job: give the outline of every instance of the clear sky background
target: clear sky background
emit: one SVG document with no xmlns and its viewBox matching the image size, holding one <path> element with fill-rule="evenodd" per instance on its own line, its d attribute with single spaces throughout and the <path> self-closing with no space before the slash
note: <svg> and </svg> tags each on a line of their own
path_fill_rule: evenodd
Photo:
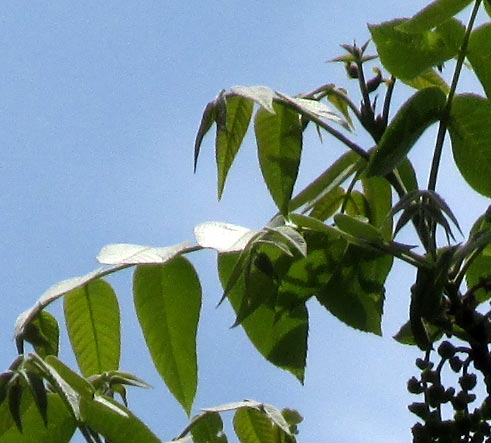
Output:
<svg viewBox="0 0 491 443">
<path fill-rule="evenodd" d="M 95 255 L 104 244 L 122 242 L 163 246 L 191 239 L 193 226 L 203 221 L 220 220 L 260 229 L 276 211 L 258 172 L 253 137 L 248 138 L 232 170 L 223 201 L 217 204 L 213 136 L 205 138 L 197 175 L 192 174 L 193 143 L 203 108 L 220 90 L 237 84 L 252 85 L 263 84 L 291 94 L 309 91 L 328 81 L 349 87 L 342 66 L 324 62 L 342 53 L 338 44 L 367 41 L 367 24 L 413 14 L 427 2 L 383 1 L 288 1 L 96 1 L 72 2 L 55 0 L 48 2 L 5 1 L 0 12 L 0 137 L 1 143 L 0 190 L 0 371 L 6 368 L 14 357 L 13 327 L 16 316 L 31 305 L 52 283 L 96 269 Z M 305 417 L 298 441 L 319 443 L 408 442 L 414 418 L 407 410 L 406 380 L 414 373 L 415 350 L 396 344 L 391 337 L 406 319 L 412 271 L 398 264 L 389 285 L 383 339 L 352 330 L 312 303 L 308 366 L 303 388 L 291 375 L 271 366 L 252 348 L 241 329 L 228 330 L 235 316 L 227 305 L 214 309 L 222 293 L 217 281 L 214 252 L 203 252 L 191 257 L 202 277 L 204 302 L 198 340 L 200 381 L 195 409 L 247 398 L 299 409 Z M 129 393 L 130 405 L 162 439 L 172 440 L 187 423 L 186 416 L 159 379 L 144 348 L 131 298 L 131 273 L 109 279 L 117 290 L 123 311 L 123 345 L 122 368 L 135 373 L 156 387 L 151 391 Z M 457 176 L 449 155 L 443 159 L 451 171 L 442 175 L 439 189 L 450 204 L 457 202 L 464 211 L 463 229 L 466 233 L 473 216 L 484 212 L 487 202 L 477 197 L 461 197 L 470 190 Z M 327 137 L 321 145 L 312 130 L 304 142 L 305 157 L 298 183 L 305 184 L 343 150 Z M 412 154 L 419 163 L 431 158 L 432 134 Z M 65 337 L 62 355 L 73 363 Z M 61 302 L 49 309 L 61 319 Z"/>
</svg>

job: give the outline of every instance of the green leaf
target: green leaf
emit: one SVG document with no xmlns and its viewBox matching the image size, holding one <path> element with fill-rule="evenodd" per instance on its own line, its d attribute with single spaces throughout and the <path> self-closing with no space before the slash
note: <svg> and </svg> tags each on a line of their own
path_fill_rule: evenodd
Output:
<svg viewBox="0 0 491 443">
<path fill-rule="evenodd" d="M 273 427 L 272 423 L 264 413 L 254 408 L 243 408 L 236 411 L 233 421 L 234 429 L 241 443 L 280 443 L 278 436 Z"/>
<path fill-rule="evenodd" d="M 197 163 L 200 151 L 200 148 L 204 137 L 211 127 L 215 121 L 215 101 L 211 101 L 206 105 L 196 137 L 195 141 L 194 154 L 194 171 L 196 171 Z"/>
<path fill-rule="evenodd" d="M 338 228 L 352 236 L 363 241 L 379 243 L 383 240 L 381 231 L 369 223 L 368 220 L 358 217 L 354 217 L 343 213 L 339 213 L 334 216 L 334 220 Z"/>
<path fill-rule="evenodd" d="M 134 299 L 136 311 L 153 363 L 169 389 L 189 415 L 197 387 L 197 371 L 196 338 L 201 302 L 201 287 L 197 274 L 190 262 L 183 257 L 178 257 L 162 265 L 138 266 L 134 274 Z"/>
<path fill-rule="evenodd" d="M 366 164 L 365 160 L 361 159 L 355 152 L 349 151 L 341 156 L 318 177 L 290 201 L 289 210 L 292 212 L 304 205 L 309 204 L 309 207 L 312 207 L 327 194 L 340 185 L 352 175 L 356 173 L 360 168 Z"/>
<path fill-rule="evenodd" d="M 298 172 L 302 147 L 302 130 L 299 115 L 284 105 L 274 104 L 275 115 L 261 109 L 257 113 L 255 119 L 255 133 L 257 142 L 259 162 L 264 179 L 272 197 L 279 209 L 284 215 L 288 213 L 288 207 Z"/>
<path fill-rule="evenodd" d="M 386 255 L 382 255 L 354 245 L 349 245 L 342 257 L 338 262 L 336 268 L 332 270 L 332 276 L 317 294 L 318 301 L 335 316 L 349 326 L 364 331 L 381 335 L 381 322 L 385 292 L 384 283 L 392 265 L 393 257 Z"/>
<path fill-rule="evenodd" d="M 334 214 L 341 206 L 345 197 L 345 190 L 341 187 L 336 187 L 329 192 L 318 199 L 310 212 L 310 216 L 318 219 L 322 221 L 326 220 Z"/>
<path fill-rule="evenodd" d="M 98 279 L 101 277 L 128 267 L 127 263 L 122 265 L 118 265 L 108 269 L 106 268 L 101 268 L 91 272 L 82 276 L 72 278 L 59 282 L 48 289 L 36 302 L 32 307 L 21 314 L 18 317 L 15 324 L 15 336 L 17 339 L 21 338 L 25 331 L 26 326 L 47 306 L 59 298 L 74 290 L 82 287 L 90 282 Z"/>
<path fill-rule="evenodd" d="M 39 311 L 33 319 L 32 321 L 25 325 L 24 329 L 20 337 L 16 338 L 24 340 L 32 344 L 35 350 L 41 357 L 45 357 L 48 355 L 57 355 L 59 346 L 59 328 L 58 323 L 54 316 L 46 311 Z"/>
<path fill-rule="evenodd" d="M 223 431 L 223 422 L 219 413 L 217 412 L 206 412 L 197 418 L 191 428 L 191 432 L 194 443 L 227 443 L 227 438 Z"/>
<path fill-rule="evenodd" d="M 415 171 L 411 163 L 407 157 L 405 157 L 396 169 L 395 172 L 399 177 L 407 193 L 408 192 L 418 190 L 419 188 Z"/>
<path fill-rule="evenodd" d="M 363 178 L 362 181 L 363 190 L 369 206 L 368 217 L 370 224 L 381 230 L 383 238 L 389 241 L 392 237 L 392 219 L 386 219 L 392 207 L 392 195 L 391 186 L 385 178 L 377 177 L 373 177 L 371 178 Z"/>
<path fill-rule="evenodd" d="M 369 25 L 370 32 L 375 43 L 382 63 L 387 70 L 397 77 L 403 79 L 412 79 L 433 67 L 441 64 L 457 55 L 465 32 L 464 26 L 455 19 L 450 19 L 434 30 L 413 34 L 402 32 L 399 28 L 406 20 L 398 19 L 378 25 Z"/>
<path fill-rule="evenodd" d="M 491 102 L 484 98 L 471 94 L 455 95 L 451 111 L 451 118 L 449 130 L 451 136 L 453 156 L 459 171 L 470 186 L 476 191 L 491 198 L 491 164 L 491 147 L 490 143 L 491 137 Z"/>
<path fill-rule="evenodd" d="M 306 360 L 308 325 L 308 315 L 306 307 L 302 304 L 280 315 L 275 310 L 274 306 L 262 304 L 248 317 L 241 324 L 250 340 L 259 352 L 271 363 L 290 372 L 303 382 Z M 220 279 L 225 288 L 239 256 L 238 252 L 218 255 L 218 267 Z M 230 292 L 228 297 L 235 311 L 238 312 L 246 290 L 244 277 L 242 274 Z M 265 299 L 275 294 L 264 294 Z"/>
<path fill-rule="evenodd" d="M 66 408 L 62 400 L 56 394 L 48 393 L 47 410 L 47 425 L 45 426 L 42 418 L 32 400 L 32 398 L 27 391 L 22 399 L 21 406 L 21 410 L 23 429 L 22 434 L 11 421 L 5 420 L 5 415 L 8 411 L 5 404 L 0 406 L 0 443 L 68 443 L 71 439 L 76 427 L 75 421 Z"/>
<path fill-rule="evenodd" d="M 486 11 L 489 17 L 490 16 L 491 18 L 491 1 L 489 0 L 484 0 L 484 6 Z"/>
<path fill-rule="evenodd" d="M 450 88 L 444 79 L 433 69 L 428 69 L 415 77 L 410 79 L 401 79 L 404 83 L 416 89 L 423 89 L 435 86 L 440 88 L 446 95 L 450 92 Z"/>
<path fill-rule="evenodd" d="M 100 279 L 90 282 L 85 286 L 71 292 L 64 297 L 64 312 L 67 329 L 71 345 L 76 357 L 78 365 L 82 373 L 87 376 L 118 369 L 120 357 L 120 316 L 119 307 L 116 295 L 111 286 L 105 280 Z"/>
<path fill-rule="evenodd" d="M 218 175 L 218 198 L 220 199 L 222 195 L 229 170 L 238 152 L 248 128 L 251 119 L 253 107 L 253 103 L 250 99 L 237 96 L 233 96 L 226 99 L 226 125 L 222 128 L 217 125 L 216 146 L 216 159 Z"/>
<path fill-rule="evenodd" d="M 161 443 L 161 440 L 151 432 L 147 426 L 142 422 L 126 408 L 112 399 L 104 396 L 97 395 L 92 398 L 83 398 L 81 402 L 81 411 L 84 423 L 113 443 Z"/>
<path fill-rule="evenodd" d="M 410 19 L 398 27 L 399 30 L 409 33 L 419 33 L 430 30 L 435 27 L 443 23 L 457 14 L 473 1 L 471 0 L 435 0 Z"/>
<path fill-rule="evenodd" d="M 491 98 L 491 24 L 488 23 L 481 26 L 473 31 L 470 36 L 468 48 L 466 55 L 485 91 L 488 98 Z"/>
<path fill-rule="evenodd" d="M 378 175 L 383 176 L 389 173 L 403 161 L 409 151 L 423 133 L 428 127 L 439 119 L 446 102 L 446 97 L 442 90 L 436 87 L 432 87 L 418 91 L 401 107 L 387 128 L 371 157 L 366 172 L 366 177 Z"/>
<path fill-rule="evenodd" d="M 77 393 L 82 396 L 93 397 L 94 389 L 89 381 L 72 370 L 56 357 L 52 356 L 48 356 L 45 361 L 45 366 L 49 371 L 49 375 L 55 377 L 55 384 L 58 380 L 62 380 L 70 386 Z"/>
<path fill-rule="evenodd" d="M 398 342 L 402 344 L 408 345 L 415 346 L 417 345 L 415 337 L 414 337 L 410 321 L 409 321 L 404 324 L 393 338 Z M 429 336 L 429 340 L 433 343 L 437 341 L 442 337 L 443 333 L 441 329 L 430 324 L 428 324 L 427 329 Z"/>
</svg>

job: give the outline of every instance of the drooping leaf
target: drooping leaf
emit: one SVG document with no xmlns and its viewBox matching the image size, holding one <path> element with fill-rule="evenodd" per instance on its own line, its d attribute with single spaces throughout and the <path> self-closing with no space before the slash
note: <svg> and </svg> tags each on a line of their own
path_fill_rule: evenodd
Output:
<svg viewBox="0 0 491 443">
<path fill-rule="evenodd" d="M 354 129 L 354 127 L 346 100 L 341 99 L 338 94 L 332 93 L 334 92 L 326 91 L 328 100 L 342 115 L 348 124 L 351 129 Z M 338 88 L 337 91 L 347 96 L 347 91 L 341 88 Z"/>
<path fill-rule="evenodd" d="M 381 321 L 385 296 L 384 282 L 392 265 L 392 257 L 378 253 L 353 245 L 349 245 L 333 272 L 332 276 L 316 295 L 319 302 L 335 316 L 349 326 L 364 331 L 381 335 Z"/>
<path fill-rule="evenodd" d="M 194 228 L 194 232 L 197 243 L 204 248 L 210 248 L 214 249 L 218 252 L 231 252 L 244 250 L 244 248 L 250 240 L 257 232 L 240 226 L 221 222 L 206 222 L 198 225 Z"/>
<path fill-rule="evenodd" d="M 305 305 L 301 305 L 278 316 L 273 305 L 261 304 L 254 312 L 241 323 L 248 337 L 259 352 L 271 363 L 292 373 L 301 381 L 303 381 L 306 360 L 308 325 L 308 315 Z M 226 286 L 239 256 L 239 253 L 218 254 L 218 269 L 222 286 Z M 231 290 L 228 297 L 234 309 L 237 313 L 246 290 L 244 278 L 242 275 Z"/>
<path fill-rule="evenodd" d="M 101 279 L 90 282 L 84 286 L 71 292 L 64 297 L 64 308 L 65 320 L 71 345 L 81 372 L 86 376 L 118 369 L 119 365 L 121 340 L 120 331 L 120 316 L 119 307 L 116 295 L 112 287 L 105 281 Z"/>
<path fill-rule="evenodd" d="M 472 31 L 469 41 L 468 49 L 466 55 L 484 89 L 488 98 L 491 98 L 491 24 L 487 23 Z"/>
<path fill-rule="evenodd" d="M 190 246 L 189 242 L 184 242 L 175 245 L 164 247 L 154 247 L 131 244 L 111 244 L 103 247 L 96 257 L 100 264 L 115 265 L 128 265 L 151 264 L 160 264 L 170 260 L 176 256 L 186 251 Z"/>
<path fill-rule="evenodd" d="M 430 30 L 451 18 L 461 11 L 473 1 L 471 0 L 435 0 L 410 19 L 399 26 L 398 29 L 404 32 L 411 33 L 419 33 Z"/>
<path fill-rule="evenodd" d="M 108 397 L 97 395 L 92 398 L 83 398 L 81 402 L 81 410 L 84 423 L 113 443 L 161 443 L 161 440 L 141 421 L 130 411 L 122 405 Z"/>
<path fill-rule="evenodd" d="M 219 412 L 207 412 L 199 416 L 191 428 L 191 432 L 194 443 L 227 443 L 228 441 L 226 436 L 223 432 L 223 422 Z"/>
<path fill-rule="evenodd" d="M 491 198 L 491 179 L 491 146 L 489 142 L 491 138 L 491 102 L 484 98 L 470 94 L 455 95 L 451 111 L 451 118 L 449 130 L 451 136 L 453 156 L 459 170 L 463 177 L 474 190 L 486 196 Z"/>
<path fill-rule="evenodd" d="M 302 147 L 302 130 L 299 115 L 284 105 L 274 104 L 275 114 L 270 113 L 261 108 L 257 113 L 255 119 L 255 132 L 258 150 L 258 156 L 262 174 L 270 193 L 279 209 L 285 216 L 288 212 L 288 207 L 298 172 Z"/>
<path fill-rule="evenodd" d="M 0 406 L 0 443 L 68 443 L 71 439 L 76 427 L 75 421 L 66 408 L 63 402 L 58 395 L 52 393 L 48 394 L 47 408 L 47 425 L 45 425 L 39 412 L 33 402 L 28 391 L 23 396 L 20 409 L 22 417 L 22 434 L 12 422 L 4 419 L 8 413 L 6 408 L 6 404 Z"/>
<path fill-rule="evenodd" d="M 32 396 L 35 404 L 46 426 L 47 423 L 47 412 L 48 402 L 47 391 L 42 377 L 38 374 L 32 371 L 23 371 L 22 375 L 23 375 Z"/>
<path fill-rule="evenodd" d="M 196 171 L 198 159 L 202 142 L 204 137 L 210 129 L 215 121 L 215 101 L 212 101 L 207 104 L 203 113 L 199 129 L 196 136 L 194 150 L 194 171 Z"/>
<path fill-rule="evenodd" d="M 436 87 L 431 87 L 417 92 L 402 106 L 387 128 L 378 144 L 376 149 L 371 156 L 366 172 L 367 177 L 378 175 L 383 176 L 389 173 L 401 163 L 405 158 L 408 152 L 427 128 L 439 119 L 446 102 L 446 98 L 442 90 Z"/>
<path fill-rule="evenodd" d="M 369 25 L 370 32 L 375 43 L 381 60 L 385 68 L 395 76 L 402 79 L 412 79 L 429 69 L 442 63 L 452 58 L 457 54 L 463 39 L 465 28 L 461 23 L 454 19 L 448 20 L 435 29 L 418 33 L 405 33 L 398 28 L 406 21 L 398 19 L 378 25 Z"/>
<path fill-rule="evenodd" d="M 226 105 L 227 109 L 225 126 L 221 127 L 217 125 L 216 144 L 216 158 L 218 177 L 218 198 L 220 199 L 222 195 L 228 173 L 237 154 L 241 145 L 250 123 L 253 107 L 253 103 L 250 99 L 239 96 L 234 96 L 226 98 Z"/>
<path fill-rule="evenodd" d="M 402 160 L 398 167 L 396 168 L 395 172 L 399 177 L 404 187 L 406 192 L 414 191 L 419 189 L 418 183 L 416 175 L 414 168 L 407 157 Z"/>
<path fill-rule="evenodd" d="M 280 443 L 278 436 L 273 427 L 272 423 L 264 413 L 254 408 L 243 408 L 236 411 L 233 421 L 234 429 L 241 443 Z"/>
<path fill-rule="evenodd" d="M 58 355 L 59 339 L 59 328 L 57 320 L 53 315 L 46 311 L 39 311 L 30 323 L 25 325 L 22 335 L 16 338 L 28 341 L 42 358 L 48 355 Z"/>
<path fill-rule="evenodd" d="M 449 86 L 443 78 L 433 69 L 428 69 L 417 76 L 413 78 L 409 79 L 401 79 L 404 83 L 416 89 L 423 89 L 431 87 L 438 87 L 446 94 L 448 94 L 450 90 Z"/>
<path fill-rule="evenodd" d="M 137 267 L 134 276 L 134 299 L 137 316 L 154 364 L 169 389 L 189 415 L 197 387 L 196 335 L 201 303 L 201 287 L 197 274 L 190 262 L 183 257 L 178 257 L 162 265 L 149 265 Z"/>
</svg>

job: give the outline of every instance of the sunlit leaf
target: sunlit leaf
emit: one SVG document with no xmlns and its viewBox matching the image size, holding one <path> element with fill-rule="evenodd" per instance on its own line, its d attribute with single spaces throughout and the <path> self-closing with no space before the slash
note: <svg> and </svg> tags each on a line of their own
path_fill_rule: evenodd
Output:
<svg viewBox="0 0 491 443">
<path fill-rule="evenodd" d="M 366 172 L 366 176 L 386 175 L 399 165 L 405 158 L 408 152 L 427 128 L 438 120 L 445 105 L 446 97 L 442 90 L 436 87 L 432 87 L 418 91 L 401 107 L 387 128 L 371 157 Z"/>
<path fill-rule="evenodd" d="M 478 192 L 486 196 L 491 197 L 491 163 L 491 124 L 491 102 L 479 96 L 470 94 L 464 94 L 455 96 L 451 112 L 451 120 L 449 129 L 452 143 L 452 148 L 454 159 L 460 172 L 469 185 Z"/>
<path fill-rule="evenodd" d="M 377 177 L 373 177 L 371 178 L 363 178 L 362 183 L 364 194 L 367 200 L 369 207 L 367 215 L 371 224 L 382 231 L 383 238 L 386 240 L 390 240 L 392 236 L 392 219 L 386 219 L 392 207 L 392 197 L 391 186 L 385 178 Z"/>
<path fill-rule="evenodd" d="M 97 256 L 97 260 L 102 264 L 113 265 L 127 265 L 150 264 L 160 264 L 170 260 L 185 251 L 191 246 L 188 242 L 184 242 L 175 245 L 164 247 L 155 247 L 132 244 L 111 244 L 103 247 Z"/>
<path fill-rule="evenodd" d="M 319 198 L 311 210 L 309 215 L 322 221 L 326 220 L 334 214 L 340 207 L 345 197 L 345 190 L 341 187 L 336 187 L 326 194 Z"/>
<path fill-rule="evenodd" d="M 271 363 L 292 373 L 301 381 L 303 381 L 306 360 L 308 325 L 308 312 L 303 304 L 279 316 L 275 311 L 274 307 L 262 304 L 247 318 L 241 324 L 249 338 L 258 351 Z M 218 261 L 219 276 L 223 286 L 225 286 L 233 270 L 239 255 L 237 252 L 228 254 L 219 254 Z M 235 310 L 239 310 L 245 289 L 245 282 L 242 276 L 231 290 L 228 297 Z M 269 294 L 264 294 L 266 298 Z"/>
<path fill-rule="evenodd" d="M 259 110 L 255 118 L 255 133 L 257 142 L 259 162 L 264 179 L 272 197 L 278 207 L 283 214 L 287 214 L 289 202 L 291 198 L 294 185 L 297 177 L 302 149 L 302 130 L 299 115 L 284 105 L 274 104 L 275 114 L 271 114 L 263 109 Z"/>
<path fill-rule="evenodd" d="M 292 105 L 295 110 L 307 118 L 315 120 L 325 120 L 334 122 L 341 125 L 347 129 L 349 129 L 348 123 L 341 118 L 326 104 L 316 100 L 297 97 L 292 97 L 281 93 L 277 93 L 283 102 Z"/>
<path fill-rule="evenodd" d="M 357 239 L 363 240 L 363 241 L 380 243 L 383 239 L 381 231 L 367 221 L 369 220 L 358 217 L 354 217 L 343 213 L 339 213 L 334 216 L 334 220 L 338 228 Z"/>
<path fill-rule="evenodd" d="M 412 79 L 429 69 L 442 63 L 452 58 L 457 54 L 464 35 L 465 29 L 461 23 L 454 19 L 448 20 L 435 29 L 413 34 L 403 32 L 398 28 L 406 21 L 401 18 L 378 25 L 369 25 L 370 32 L 375 43 L 381 60 L 385 68 L 395 76 L 402 79 Z"/>
<path fill-rule="evenodd" d="M 231 252 L 243 250 L 249 241 L 257 232 L 241 226 L 220 222 L 207 222 L 198 225 L 194 228 L 194 232 L 197 242 L 201 247 L 214 249 L 218 252 Z"/>
<path fill-rule="evenodd" d="M 472 32 L 470 36 L 468 48 L 466 55 L 484 89 L 488 98 L 491 98 L 491 24 L 488 23 L 483 25 Z"/>
<path fill-rule="evenodd" d="M 119 365 L 121 340 L 120 333 L 120 316 L 119 307 L 116 295 L 111 286 L 105 280 L 100 279 L 91 282 L 84 286 L 71 292 L 64 297 L 64 308 L 65 320 L 70 341 L 81 372 L 86 376 L 118 369 Z"/>
<path fill-rule="evenodd" d="M 241 408 L 235 413 L 233 421 L 234 429 L 241 443 L 280 443 L 280 442 L 271 422 L 264 413 L 253 408 Z"/>
<path fill-rule="evenodd" d="M 196 340 L 197 328 L 201 303 L 201 287 L 197 274 L 190 262 L 183 257 L 178 257 L 162 265 L 149 265 L 137 267 L 134 276 L 134 299 L 137 315 L 154 364 L 169 389 L 189 415 L 197 387 L 197 371 Z"/>
<path fill-rule="evenodd" d="M 100 434 L 113 443 L 161 443 L 161 440 L 155 436 L 145 424 L 141 421 L 126 408 L 112 399 L 104 396 L 97 395 L 92 398 L 83 398 L 81 402 L 81 410 L 84 421 L 92 429 Z"/>
<path fill-rule="evenodd" d="M 225 125 L 223 127 L 217 126 L 216 143 L 216 158 L 218 177 L 218 198 L 220 199 L 222 195 L 229 170 L 238 152 L 248 128 L 251 119 L 253 107 L 253 103 L 250 99 L 237 96 L 233 96 L 226 99 L 226 106 L 227 108 Z"/>
<path fill-rule="evenodd" d="M 273 114 L 275 113 L 273 106 L 273 101 L 277 96 L 276 92 L 270 88 L 265 86 L 235 86 L 230 89 L 230 93 L 245 98 L 249 99 L 255 102 L 267 111 Z"/>
<path fill-rule="evenodd" d="M 471 0 L 435 0 L 410 19 L 399 26 L 398 29 L 404 32 L 413 33 L 418 33 L 429 30 L 443 23 L 457 14 L 473 1 Z"/>
</svg>

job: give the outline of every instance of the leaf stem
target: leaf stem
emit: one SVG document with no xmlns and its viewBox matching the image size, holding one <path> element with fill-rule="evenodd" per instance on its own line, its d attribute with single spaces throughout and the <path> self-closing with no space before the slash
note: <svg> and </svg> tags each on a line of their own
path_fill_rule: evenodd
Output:
<svg viewBox="0 0 491 443">
<path fill-rule="evenodd" d="M 466 30 L 458 56 L 457 61 L 445 107 L 443 111 L 438 130 L 432 162 L 428 184 L 428 189 L 434 191 L 436 188 L 437 177 L 442 154 L 445 135 L 449 122 L 452 103 L 460 76 L 467 50 L 470 36 L 481 2 L 481 0 L 476 0 Z"/>
</svg>

